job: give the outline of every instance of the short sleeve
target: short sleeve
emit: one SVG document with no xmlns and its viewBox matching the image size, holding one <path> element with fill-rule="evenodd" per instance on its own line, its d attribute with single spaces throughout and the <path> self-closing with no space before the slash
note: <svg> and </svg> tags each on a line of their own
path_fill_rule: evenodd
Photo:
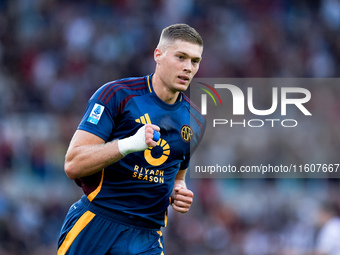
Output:
<svg viewBox="0 0 340 255">
<path fill-rule="evenodd" d="M 88 102 L 86 110 L 80 123 L 78 129 L 87 131 L 100 137 L 107 142 L 110 137 L 115 127 L 115 118 L 116 118 L 115 114 L 116 110 L 113 102 L 111 101 L 106 104 L 99 100 L 97 95 L 101 93 L 100 88 L 91 98 Z"/>
</svg>

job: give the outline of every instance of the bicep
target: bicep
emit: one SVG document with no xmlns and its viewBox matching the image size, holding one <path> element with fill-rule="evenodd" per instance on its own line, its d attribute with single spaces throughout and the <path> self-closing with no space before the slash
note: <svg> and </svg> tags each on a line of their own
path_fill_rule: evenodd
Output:
<svg viewBox="0 0 340 255">
<path fill-rule="evenodd" d="M 65 162 L 64 166 L 67 176 L 71 179 L 92 175 L 105 167 L 109 164 L 113 163 L 121 158 L 117 147 L 116 143 L 107 143 L 101 138 L 93 134 L 86 131 L 81 130 L 77 130 L 72 138 L 68 149 L 65 156 Z"/>
<path fill-rule="evenodd" d="M 104 144 L 105 142 L 103 139 L 98 136 L 86 131 L 78 129 L 75 133 L 72 138 L 69 146 L 69 150 L 71 150 L 80 146 L 87 145 Z"/>
</svg>

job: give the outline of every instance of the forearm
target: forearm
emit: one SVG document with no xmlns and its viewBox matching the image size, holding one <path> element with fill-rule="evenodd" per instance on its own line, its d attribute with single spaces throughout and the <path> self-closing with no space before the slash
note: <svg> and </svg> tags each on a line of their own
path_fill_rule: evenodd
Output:
<svg viewBox="0 0 340 255">
<path fill-rule="evenodd" d="M 132 136 L 106 143 L 102 138 L 82 130 L 77 130 L 70 143 L 70 145 L 65 158 L 65 172 L 70 179 L 75 179 L 77 178 L 91 175 L 101 170 L 107 166 L 119 160 L 128 154 L 131 153 L 144 150 L 151 146 L 152 148 L 158 144 L 153 140 L 154 136 L 154 132 L 160 130 L 158 126 L 148 124 L 143 126 Z"/>
<path fill-rule="evenodd" d="M 184 179 L 175 179 L 175 185 L 173 186 L 179 185 L 184 186 L 182 187 L 187 188 L 186 184 Z"/>
<path fill-rule="evenodd" d="M 111 142 L 100 144 L 82 145 L 74 148 L 66 154 L 65 161 L 65 171 L 68 177 L 72 179 L 91 175 L 101 170 L 107 166 L 123 158 L 122 154 L 119 151 L 117 144 L 117 140 Z"/>
<path fill-rule="evenodd" d="M 179 170 L 175 178 L 175 185 L 173 186 L 179 185 L 184 186 L 182 187 L 187 188 L 185 181 L 185 177 L 186 175 L 187 169 L 182 169 L 184 170 Z"/>
</svg>

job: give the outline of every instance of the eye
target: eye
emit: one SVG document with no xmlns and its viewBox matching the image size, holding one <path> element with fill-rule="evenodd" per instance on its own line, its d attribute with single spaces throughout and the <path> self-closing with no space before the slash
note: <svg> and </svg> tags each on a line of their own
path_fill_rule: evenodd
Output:
<svg viewBox="0 0 340 255">
<path fill-rule="evenodd" d="M 197 59 L 193 59 L 192 62 L 194 64 L 199 64 L 200 62 L 201 61 Z"/>
<path fill-rule="evenodd" d="M 185 58 L 181 55 L 180 55 L 177 57 L 181 60 L 183 60 Z"/>
</svg>

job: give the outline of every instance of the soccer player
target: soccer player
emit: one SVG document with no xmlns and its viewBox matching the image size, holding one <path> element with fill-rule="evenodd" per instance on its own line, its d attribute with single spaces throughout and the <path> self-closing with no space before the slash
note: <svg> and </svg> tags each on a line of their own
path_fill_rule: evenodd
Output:
<svg viewBox="0 0 340 255">
<path fill-rule="evenodd" d="M 193 192 L 186 188 L 185 177 L 191 154 L 199 144 L 205 129 L 205 120 L 198 110 L 182 92 L 186 90 L 199 68 L 203 49 L 203 40 L 195 29 L 185 24 L 176 24 L 163 29 L 158 45 L 154 52 L 156 67 L 153 74 L 137 78 L 127 78 L 107 83 L 98 89 L 90 99 L 85 113 L 71 141 L 65 157 L 65 172 L 70 179 L 74 179 L 83 190 L 85 195 L 71 206 L 63 224 L 58 244 L 58 255 L 65 254 L 99 255 L 106 254 L 164 254 L 163 238 L 160 229 L 167 225 L 167 209 L 170 203 L 175 211 L 184 213 L 188 211 L 193 201 Z"/>
</svg>

